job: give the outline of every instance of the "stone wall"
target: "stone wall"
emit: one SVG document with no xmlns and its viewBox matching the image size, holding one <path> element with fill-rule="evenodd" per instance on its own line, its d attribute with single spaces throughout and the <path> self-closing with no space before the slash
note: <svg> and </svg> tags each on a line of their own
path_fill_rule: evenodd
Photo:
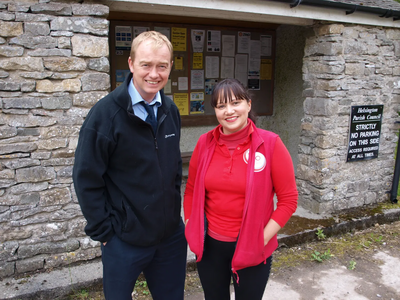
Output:
<svg viewBox="0 0 400 300">
<path fill-rule="evenodd" d="M 307 37 L 303 64 L 304 96 L 305 98 L 299 149 L 299 162 L 297 170 L 297 179 L 300 196 L 300 204 L 311 211 L 319 213 L 336 211 L 388 200 L 386 192 L 390 190 L 394 168 L 394 152 L 396 147 L 398 127 L 394 124 L 398 119 L 400 96 L 400 30 L 394 29 L 353 25 L 327 24 L 317 24 L 314 28 L 314 35 Z M 379 153 L 379 157 L 375 159 L 346 163 L 348 143 L 348 137 L 351 105 L 375 105 L 384 104 Z"/>
<path fill-rule="evenodd" d="M 100 256 L 99 243 L 95 243 L 85 236 L 83 229 L 85 224 L 72 185 L 72 169 L 79 130 L 85 116 L 94 103 L 110 91 L 109 47 L 108 43 L 109 23 L 107 19 L 109 7 L 101 5 L 88 5 L 71 2 L 62 3 L 42 1 L 1 1 L 0 6 L 0 222 L 0 278 L 29 271 L 51 268 Z"/>
</svg>

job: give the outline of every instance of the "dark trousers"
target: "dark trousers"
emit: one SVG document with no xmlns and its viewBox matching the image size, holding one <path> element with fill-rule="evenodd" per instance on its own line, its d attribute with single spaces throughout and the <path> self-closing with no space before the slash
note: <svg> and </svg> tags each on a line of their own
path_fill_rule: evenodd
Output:
<svg viewBox="0 0 400 300">
<path fill-rule="evenodd" d="M 230 300 L 230 284 L 232 277 L 233 279 L 236 300 L 261 300 L 269 277 L 272 260 L 272 255 L 267 259 L 266 264 L 262 263 L 256 266 L 250 267 L 237 271 L 239 278 L 239 284 L 236 283 L 236 274 L 234 277 L 231 270 L 231 263 L 235 249 L 236 242 L 221 242 L 206 235 L 204 253 L 201 261 L 197 263 L 198 272 L 203 288 L 206 300 Z"/>
<path fill-rule="evenodd" d="M 153 299 L 158 300 L 183 300 L 186 269 L 187 245 L 184 233 L 184 225 L 182 220 L 179 227 L 174 235 L 157 245 L 148 247 L 140 247 L 131 245 L 122 241 L 115 235 L 105 246 L 101 245 L 102 251 L 103 273 L 103 287 L 105 298 L 109 300 L 132 300 L 131 296 L 138 276 L 143 272 Z"/>
</svg>

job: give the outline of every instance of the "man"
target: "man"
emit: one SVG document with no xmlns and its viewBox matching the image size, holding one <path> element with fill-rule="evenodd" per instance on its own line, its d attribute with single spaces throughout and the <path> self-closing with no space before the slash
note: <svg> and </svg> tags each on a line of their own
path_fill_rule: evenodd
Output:
<svg viewBox="0 0 400 300">
<path fill-rule="evenodd" d="M 184 235 L 184 226 L 180 215 L 181 207 L 181 198 L 180 189 L 182 173 L 182 164 L 179 145 L 181 124 L 179 112 L 176 106 L 161 90 L 167 82 L 172 67 L 173 59 L 172 45 L 164 35 L 151 30 L 138 35 L 133 41 L 128 62 L 131 73 L 124 83 L 98 102 L 91 110 L 82 126 L 76 151 L 73 178 L 76 192 L 83 214 L 87 221 L 85 232 L 94 240 L 101 242 L 103 269 L 103 288 L 106 299 L 117 300 L 130 299 L 136 280 L 142 271 L 145 276 L 153 299 L 183 299 L 186 264 L 187 245 Z M 155 119 L 150 118 L 154 112 Z"/>
</svg>

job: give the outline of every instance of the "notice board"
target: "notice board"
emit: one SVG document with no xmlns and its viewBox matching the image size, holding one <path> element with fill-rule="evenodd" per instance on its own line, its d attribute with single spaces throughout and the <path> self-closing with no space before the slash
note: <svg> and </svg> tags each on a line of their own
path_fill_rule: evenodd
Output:
<svg viewBox="0 0 400 300">
<path fill-rule="evenodd" d="M 257 115 L 272 115 L 275 47 L 275 30 L 264 30 L 256 28 L 241 28 L 222 26 L 216 26 L 147 22 L 119 21 L 110 21 L 111 80 L 112 90 L 121 84 L 130 73 L 127 61 L 130 54 L 130 45 L 133 39 L 143 31 L 154 30 L 165 34 L 171 42 L 174 48 L 174 61 L 168 83 L 164 89 L 164 93 L 173 100 L 180 110 L 183 126 L 211 125 L 217 123 L 214 110 L 210 104 L 212 90 L 216 83 L 225 78 L 236 78 L 249 90 L 252 100 L 252 108 Z"/>
<path fill-rule="evenodd" d="M 366 105 L 362 106 L 351 106 L 351 117 L 349 135 L 347 162 L 372 159 L 378 157 L 380 136 L 383 110 L 383 105 Z"/>
</svg>

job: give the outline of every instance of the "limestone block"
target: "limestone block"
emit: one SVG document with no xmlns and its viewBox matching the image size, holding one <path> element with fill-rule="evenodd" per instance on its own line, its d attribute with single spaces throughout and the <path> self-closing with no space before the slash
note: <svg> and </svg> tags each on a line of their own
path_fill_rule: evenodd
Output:
<svg viewBox="0 0 400 300">
<path fill-rule="evenodd" d="M 31 92 L 35 91 L 36 86 L 36 82 L 34 81 L 26 81 L 21 83 L 21 91 L 24 92 Z"/>
<path fill-rule="evenodd" d="M 8 81 L 0 80 L 0 90 L 5 91 L 16 91 L 20 90 L 20 83 L 12 81 Z"/>
<path fill-rule="evenodd" d="M 96 71 L 108 73 L 110 71 L 110 67 L 109 60 L 105 57 L 101 57 L 103 58 L 95 59 L 90 59 L 88 64 L 88 68 Z"/>
<path fill-rule="evenodd" d="M 17 129 L 15 127 L 3 126 L 1 127 L 0 128 L 0 139 L 4 139 L 12 137 L 17 135 Z"/>
<path fill-rule="evenodd" d="M 82 261 L 86 261 L 91 260 L 97 257 L 101 256 L 101 251 L 100 247 L 96 248 L 92 248 L 84 250 L 74 251 L 76 252 L 65 253 L 61 255 L 54 255 L 46 259 L 46 268 L 52 268 L 56 267 L 65 266 L 72 263 Z"/>
<path fill-rule="evenodd" d="M 398 29 L 387 29 L 386 31 L 386 35 L 387 39 L 392 40 L 400 40 L 400 30 Z"/>
<path fill-rule="evenodd" d="M 57 17 L 51 21 L 50 25 L 51 31 L 71 31 L 77 33 L 87 33 L 94 34 L 100 36 L 107 36 L 108 34 L 109 21 L 104 19 L 95 18 L 87 17 Z"/>
<path fill-rule="evenodd" d="M 80 73 L 61 73 L 55 72 L 57 73 L 53 73 L 53 76 L 52 74 L 51 79 L 57 80 L 58 79 L 71 79 L 76 78 L 80 76 Z"/>
<path fill-rule="evenodd" d="M 345 73 L 346 75 L 357 76 L 363 76 L 365 72 L 365 64 L 363 63 L 347 63 L 345 67 Z"/>
<path fill-rule="evenodd" d="M 13 179 L 0 179 L 0 188 L 7 188 L 16 184 L 16 181 Z"/>
<path fill-rule="evenodd" d="M 5 242 L 0 244 L 0 261 L 11 261 L 16 259 L 17 257 L 17 253 L 16 253 L 19 246 L 19 243 L 15 241 L 7 241 Z"/>
<path fill-rule="evenodd" d="M 63 80 L 60 82 L 51 81 L 46 79 L 47 80 L 41 80 L 36 82 L 36 91 L 44 93 L 64 92 L 66 91 L 75 92 L 79 92 L 81 89 L 81 81 L 78 79 L 69 79 Z"/>
<path fill-rule="evenodd" d="M 39 129 L 37 128 L 18 128 L 17 130 L 18 136 L 36 136 L 40 135 Z"/>
<path fill-rule="evenodd" d="M 14 160 L 6 160 L 3 162 L 2 162 L 6 168 L 11 169 L 16 169 L 23 168 L 27 167 L 38 166 L 41 164 L 39 160 L 35 159 L 27 158 L 20 158 L 22 159 Z M 1 179 L 1 175 L 0 177 Z"/>
<path fill-rule="evenodd" d="M 6 230 L 3 226 L 3 228 L 0 228 L 0 242 L 5 241 L 10 241 L 21 240 L 29 238 L 33 235 L 31 231 L 26 229 L 26 228 L 15 227 L 11 229 L 7 228 Z"/>
<path fill-rule="evenodd" d="M 0 32 L 0 36 L 5 37 L 13 37 L 18 36 L 23 34 L 23 24 L 20 22 L 5 22 L 0 20 L 0 26 L 1 30 Z"/>
<path fill-rule="evenodd" d="M 23 13 L 16 12 L 16 16 L 15 21 L 20 22 L 47 22 L 52 20 L 57 17 L 51 15 L 41 14 L 37 14 L 27 13 L 21 12 Z"/>
<path fill-rule="evenodd" d="M 86 70 L 87 65 L 84 59 L 80 58 L 70 57 L 62 57 L 60 58 L 44 58 L 43 61 L 45 68 L 51 71 L 57 72 L 76 71 L 82 71 Z"/>
<path fill-rule="evenodd" d="M 72 9 L 73 15 L 94 16 L 107 17 L 109 13 L 109 7 L 105 5 L 95 4 L 72 4 Z"/>
<path fill-rule="evenodd" d="M 76 94 L 73 95 L 73 105 L 76 106 L 85 107 L 90 108 L 102 98 L 106 96 L 109 93 L 105 92 L 100 92 L 96 91 L 94 92 L 84 92 Z"/>
<path fill-rule="evenodd" d="M 36 257 L 28 259 L 20 260 L 16 262 L 16 273 L 22 273 L 39 270 L 44 268 L 44 262 L 45 258 L 42 256 L 38 256 L 40 257 Z"/>
<path fill-rule="evenodd" d="M 0 46 L 0 56 L 11 57 L 22 56 L 24 52 L 24 48 L 23 47 L 5 46 Z"/>
<path fill-rule="evenodd" d="M 45 161 L 42 162 L 42 165 L 45 166 L 64 166 L 73 165 L 74 161 L 74 159 L 73 157 L 70 157 L 66 158 L 55 158 L 49 159 Z"/>
<path fill-rule="evenodd" d="M 43 139 L 56 138 L 62 138 L 60 137 L 68 138 L 72 136 L 78 136 L 80 128 L 80 126 L 62 126 L 58 125 L 58 126 L 47 127 L 43 128 L 40 129 L 40 134 Z"/>
<path fill-rule="evenodd" d="M 22 109 L 27 108 L 37 108 L 42 107 L 42 105 L 40 99 L 38 98 L 33 97 L 29 98 L 28 97 L 26 98 L 3 98 L 3 107 L 7 109 L 14 108 L 18 108 Z"/>
<path fill-rule="evenodd" d="M 22 183 L 14 186 L 10 188 L 10 192 L 13 194 L 17 195 L 34 192 L 39 192 L 47 189 L 49 185 L 48 182 L 29 183 L 30 182 L 26 183 Z"/>
<path fill-rule="evenodd" d="M 37 149 L 37 145 L 34 143 L 18 143 L 14 144 L 10 144 L 0 145 L 0 154 L 8 154 L 18 152 L 26 152 L 28 153 L 33 151 Z"/>
<path fill-rule="evenodd" d="M 108 37 L 102 37 L 82 35 L 76 34 L 71 39 L 72 47 L 72 51 L 73 55 L 77 56 L 94 57 L 109 57 L 109 52 Z"/>
<path fill-rule="evenodd" d="M 91 238 L 87 237 L 86 237 L 80 240 L 81 249 L 83 250 L 98 247 L 100 247 L 100 242 L 92 240 Z"/>
<path fill-rule="evenodd" d="M 20 199 L 18 203 L 20 205 L 38 205 L 40 200 L 40 194 L 38 193 L 27 193 L 22 195 L 21 195 Z"/>
<path fill-rule="evenodd" d="M 72 15 L 72 10 L 71 5 L 66 3 L 61 3 L 51 2 L 49 3 L 41 3 L 34 5 L 31 6 L 31 11 L 34 13 L 38 13 L 54 15 Z"/>
<path fill-rule="evenodd" d="M 10 45 L 14 44 L 22 46 L 29 49 L 52 49 L 57 47 L 57 38 L 56 38 L 49 36 L 33 36 L 25 34 L 18 36 L 10 39 L 9 43 Z"/>
<path fill-rule="evenodd" d="M 33 1 L 23 1 L 25 2 L 19 1 L 21 2 L 9 2 L 8 5 L 8 11 L 13 12 L 25 12 L 29 11 L 30 5 L 30 3 L 28 3 Z"/>
<path fill-rule="evenodd" d="M 38 57 L 60 56 L 63 57 L 70 57 L 71 55 L 71 50 L 67 49 L 35 49 L 37 50 L 29 51 L 27 53 L 29 56 Z"/>
<path fill-rule="evenodd" d="M 109 74 L 99 73 L 91 73 L 87 74 L 84 74 L 81 79 L 82 83 L 82 90 L 85 91 L 104 90 L 108 90 L 110 87 L 110 78 Z"/>
<path fill-rule="evenodd" d="M 5 59 L 0 61 L 0 68 L 4 69 L 5 70 L 9 70 L 16 71 L 14 70 L 32 71 L 36 71 L 40 72 L 44 71 L 44 69 L 43 62 L 41 58 L 25 57 L 13 57 L 11 58 Z"/>
<path fill-rule="evenodd" d="M 39 140 L 37 143 L 38 146 L 38 150 L 52 150 L 61 148 L 65 148 L 67 145 L 67 139 L 63 138 L 51 138 L 53 139 L 43 140 Z"/>
<path fill-rule="evenodd" d="M 338 106 L 337 102 L 330 99 L 322 98 L 307 98 L 304 102 L 304 112 L 307 114 L 321 116 L 327 116 L 336 115 L 337 110 Z"/>
<path fill-rule="evenodd" d="M 1 11 L 0 12 L 0 20 L 7 21 L 11 21 L 15 20 L 15 15 L 16 14 L 7 12 Z"/>
<path fill-rule="evenodd" d="M 15 271 L 15 262 L 8 262 L 0 261 L 0 278 L 3 278 L 8 277 L 14 275 Z"/>
<path fill-rule="evenodd" d="M 321 43 L 316 43 L 309 46 L 305 48 L 305 56 L 326 55 L 331 56 L 335 56 L 342 55 L 343 53 L 343 47 L 340 43 L 324 42 L 319 42 Z"/>
<path fill-rule="evenodd" d="M 16 170 L 16 178 L 17 182 L 21 183 L 26 182 L 38 182 L 51 180 L 56 178 L 56 175 L 53 167 L 41 167 L 37 166 L 37 167 L 24 168 Z"/>
<path fill-rule="evenodd" d="M 67 188 L 55 188 L 53 189 L 44 191 L 41 193 L 40 204 L 42 206 L 62 205 L 71 202 L 71 194 L 69 189 Z"/>
<path fill-rule="evenodd" d="M 73 166 L 68 166 L 63 168 L 58 171 L 57 172 L 57 178 L 60 177 L 72 177 L 72 172 Z M 73 151 L 72 153 L 74 153 Z"/>
<path fill-rule="evenodd" d="M 72 104 L 72 99 L 68 96 L 64 97 L 60 97 L 42 98 L 41 100 L 43 108 L 46 109 L 52 110 L 59 109 L 67 109 L 71 108 Z M 80 88 L 80 80 L 79 82 L 79 90 Z"/>
<path fill-rule="evenodd" d="M 346 40 L 343 42 L 344 54 L 347 54 L 358 55 L 358 56 L 367 54 L 368 52 L 368 48 L 365 42 L 361 41 L 351 40 Z"/>
<path fill-rule="evenodd" d="M 72 48 L 71 39 L 68 37 L 59 37 L 58 40 L 58 48 L 61 49 L 70 49 Z"/>
<path fill-rule="evenodd" d="M 344 25 L 338 24 L 332 24 L 328 25 L 324 25 L 316 29 L 316 34 L 319 35 L 333 35 L 342 34 L 344 29 Z"/>
<path fill-rule="evenodd" d="M 31 154 L 32 159 L 40 159 L 45 160 L 50 158 L 51 156 L 51 152 L 41 151 L 36 151 L 32 153 Z"/>
<path fill-rule="evenodd" d="M 46 22 L 28 22 L 24 23 L 24 30 L 25 34 L 36 36 L 45 36 L 50 34 L 50 27 L 48 23 Z"/>
<path fill-rule="evenodd" d="M 51 78 L 53 74 L 53 72 L 22 72 L 18 74 L 20 75 L 19 76 L 23 78 L 30 79 L 40 79 Z"/>
</svg>

